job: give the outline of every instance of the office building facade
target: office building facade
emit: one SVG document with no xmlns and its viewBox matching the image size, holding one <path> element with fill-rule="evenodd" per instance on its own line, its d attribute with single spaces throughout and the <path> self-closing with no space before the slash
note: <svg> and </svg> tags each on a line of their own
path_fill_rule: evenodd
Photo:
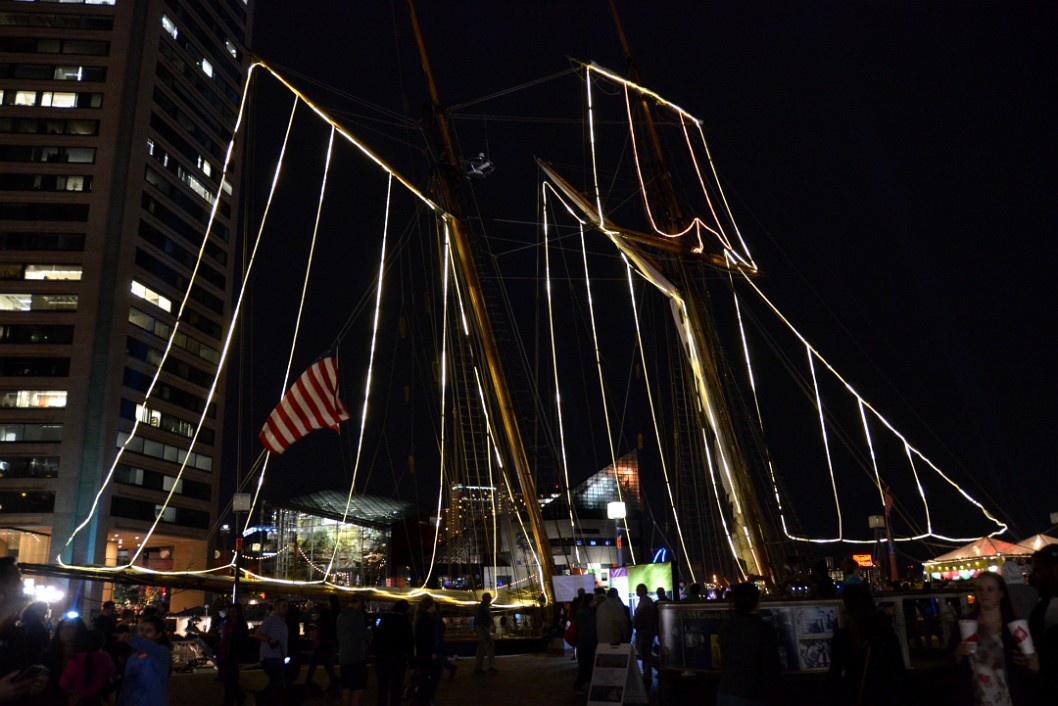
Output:
<svg viewBox="0 0 1058 706">
<path fill-rule="evenodd" d="M 59 555 L 74 564 L 121 564 L 160 514 L 161 522 L 138 562 L 156 568 L 203 568 L 207 561 L 206 535 L 215 518 L 221 466 L 223 394 L 205 405 L 230 319 L 235 285 L 239 164 L 237 151 L 223 189 L 221 173 L 245 82 L 253 7 L 251 0 L 40 0 L 0 3 L 0 554 L 17 554 L 21 561 L 46 562 Z M 168 356 L 149 400 L 144 402 L 196 267 L 198 271 Z M 141 422 L 94 514 L 92 504 L 136 418 Z M 65 544 L 74 527 L 91 517 L 74 542 Z M 204 409 L 205 421 L 193 449 L 190 442 Z M 175 488 L 171 503 L 163 510 L 164 499 Z M 209 239 L 202 242 L 213 213 Z M 182 481 L 175 477 L 186 460 Z"/>
</svg>

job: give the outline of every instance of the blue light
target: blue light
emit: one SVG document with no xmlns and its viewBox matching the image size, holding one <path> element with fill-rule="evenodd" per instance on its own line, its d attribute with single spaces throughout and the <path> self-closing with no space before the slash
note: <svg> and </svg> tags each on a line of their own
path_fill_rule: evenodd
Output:
<svg viewBox="0 0 1058 706">
<path fill-rule="evenodd" d="M 667 560 L 667 549 L 663 547 L 658 549 L 653 558 L 652 563 L 665 563 Z"/>
<path fill-rule="evenodd" d="M 73 620 L 79 618 L 80 616 L 79 612 L 75 610 L 71 610 L 66 612 L 64 616 L 66 620 Z"/>
</svg>

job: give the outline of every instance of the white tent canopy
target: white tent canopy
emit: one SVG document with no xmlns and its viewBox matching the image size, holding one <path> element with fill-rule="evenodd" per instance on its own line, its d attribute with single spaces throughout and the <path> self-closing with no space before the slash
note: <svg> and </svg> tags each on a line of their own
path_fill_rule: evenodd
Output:
<svg viewBox="0 0 1058 706">
<path fill-rule="evenodd" d="M 1058 544 L 1058 538 L 1045 534 L 1041 533 L 1023 540 L 1016 545 L 1023 549 L 1028 553 L 1034 553 L 1046 546 L 1052 544 Z"/>
<path fill-rule="evenodd" d="M 1024 556 L 1027 551 L 1024 547 L 994 538 L 985 537 L 936 557 L 925 563 L 927 565 L 941 564 L 964 560 L 974 560 L 988 557 L 1011 556 Z"/>
</svg>

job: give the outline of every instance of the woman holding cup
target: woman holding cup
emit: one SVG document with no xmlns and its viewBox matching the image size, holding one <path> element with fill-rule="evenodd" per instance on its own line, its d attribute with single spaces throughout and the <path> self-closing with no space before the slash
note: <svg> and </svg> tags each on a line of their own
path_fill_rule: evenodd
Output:
<svg viewBox="0 0 1058 706">
<path fill-rule="evenodd" d="M 1040 662 L 1031 648 L 1031 640 L 1024 642 L 1015 639 L 1023 637 L 1024 630 L 1019 629 L 1024 621 L 1018 621 L 1003 578 L 996 573 L 984 572 L 975 579 L 975 607 L 967 620 L 960 621 L 960 635 L 953 638 L 952 655 L 962 677 L 960 681 L 961 703 L 977 706 L 1018 706 L 1025 702 L 1025 683 L 1030 673 L 1038 671 Z"/>
</svg>

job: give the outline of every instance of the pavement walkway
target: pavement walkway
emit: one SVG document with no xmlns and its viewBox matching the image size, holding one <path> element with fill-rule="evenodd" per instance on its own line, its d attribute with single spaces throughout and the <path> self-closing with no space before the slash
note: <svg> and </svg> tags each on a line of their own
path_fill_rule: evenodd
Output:
<svg viewBox="0 0 1058 706">
<path fill-rule="evenodd" d="M 461 706 L 493 703 L 505 706 L 584 706 L 587 696 L 573 692 L 572 687 L 576 672 L 576 663 L 567 656 L 552 656 L 543 653 L 511 656 L 496 656 L 497 674 L 473 675 L 473 659 L 462 659 L 456 662 L 458 669 L 454 680 L 444 675 L 435 695 L 437 706 Z M 223 692 L 214 670 L 201 670 L 192 674 L 172 674 L 170 685 L 172 706 L 220 706 Z M 338 696 L 301 694 L 296 698 L 292 698 L 289 703 L 307 706 L 335 706 L 341 702 Z M 251 694 L 263 688 L 266 681 L 261 670 L 251 669 L 243 672 L 241 678 L 242 687 Z M 374 673 L 369 669 L 369 686 L 361 702 L 362 706 L 375 706 L 377 697 Z M 313 680 L 322 687 L 326 685 L 327 676 L 318 669 Z M 655 689 L 651 696 L 651 705 L 656 706 L 660 703 Z M 254 703 L 252 695 L 246 706 Z"/>
</svg>

